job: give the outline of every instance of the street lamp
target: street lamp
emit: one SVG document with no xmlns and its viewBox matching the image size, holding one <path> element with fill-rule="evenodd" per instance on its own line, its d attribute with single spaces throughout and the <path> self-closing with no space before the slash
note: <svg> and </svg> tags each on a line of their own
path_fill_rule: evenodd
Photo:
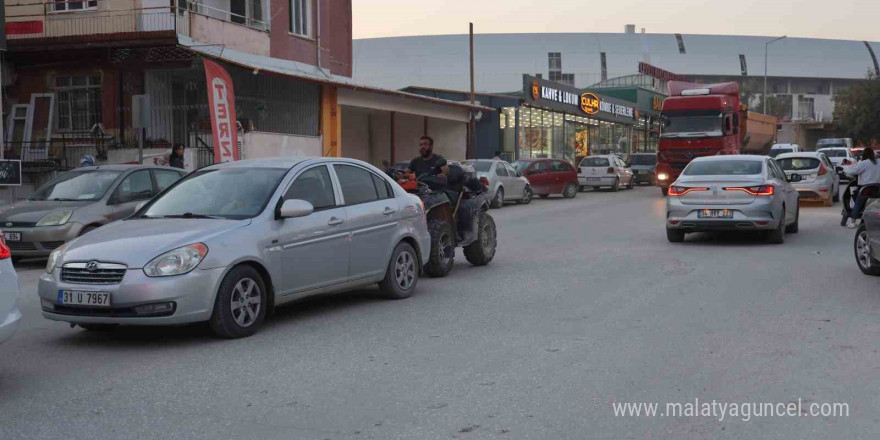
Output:
<svg viewBox="0 0 880 440">
<path fill-rule="evenodd" d="M 765 115 L 767 113 L 766 109 L 767 101 L 767 74 L 768 52 L 768 48 L 771 43 L 781 40 L 786 38 L 785 34 L 784 36 L 774 39 L 765 43 L 765 49 L 764 78 L 764 82 L 762 98 L 763 98 L 763 106 L 762 111 Z"/>
</svg>

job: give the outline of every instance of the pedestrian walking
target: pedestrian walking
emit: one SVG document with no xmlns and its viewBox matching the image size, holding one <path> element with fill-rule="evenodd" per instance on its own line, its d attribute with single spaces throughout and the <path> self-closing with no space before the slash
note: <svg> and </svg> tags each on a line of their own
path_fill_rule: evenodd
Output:
<svg viewBox="0 0 880 440">
<path fill-rule="evenodd" d="M 183 169 L 185 168 L 184 161 L 184 145 L 179 143 L 174 146 L 174 147 L 169 157 L 169 166 Z"/>
</svg>

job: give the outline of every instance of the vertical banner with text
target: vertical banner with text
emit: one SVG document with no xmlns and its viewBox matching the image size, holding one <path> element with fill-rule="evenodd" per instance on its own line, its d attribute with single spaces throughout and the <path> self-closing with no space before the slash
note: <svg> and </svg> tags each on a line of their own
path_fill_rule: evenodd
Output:
<svg viewBox="0 0 880 440">
<path fill-rule="evenodd" d="M 203 59 L 205 70 L 214 142 L 215 163 L 221 163 L 239 160 L 235 104 L 233 81 L 229 75 L 223 67 L 211 61 Z"/>
</svg>

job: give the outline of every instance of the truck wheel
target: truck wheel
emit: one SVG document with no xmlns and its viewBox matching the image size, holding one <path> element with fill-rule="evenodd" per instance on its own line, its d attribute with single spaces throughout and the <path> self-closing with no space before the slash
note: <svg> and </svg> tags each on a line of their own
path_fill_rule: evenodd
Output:
<svg viewBox="0 0 880 440">
<path fill-rule="evenodd" d="M 426 275 L 433 277 L 443 277 L 447 275 L 452 268 L 454 260 L 455 244 L 454 230 L 448 222 L 439 219 L 435 219 L 428 222 L 428 228 L 431 239 L 430 257 L 424 268 Z"/>
<path fill-rule="evenodd" d="M 464 254 L 468 262 L 476 266 L 483 266 L 491 262 L 495 255 L 497 243 L 497 232 L 494 220 L 487 212 L 481 211 L 477 218 L 479 225 L 477 240 L 464 248 Z"/>
</svg>

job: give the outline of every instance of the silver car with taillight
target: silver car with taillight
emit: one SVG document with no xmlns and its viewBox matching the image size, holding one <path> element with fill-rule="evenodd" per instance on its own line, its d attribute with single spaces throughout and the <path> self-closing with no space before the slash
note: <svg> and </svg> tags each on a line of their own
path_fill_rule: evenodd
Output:
<svg viewBox="0 0 880 440">
<path fill-rule="evenodd" d="M 505 202 L 516 202 L 520 204 L 528 204 L 532 199 L 533 193 L 528 180 L 524 177 L 506 161 L 494 159 L 467 160 L 466 164 L 472 166 L 477 177 L 487 188 L 492 198 L 491 208 L 501 208 Z"/>
<path fill-rule="evenodd" d="M 104 226 L 99 233 L 85 234 L 51 253 L 38 289 L 44 318 L 76 324 L 86 329 L 104 329 L 117 324 L 164 325 L 207 321 L 218 336 L 232 338 L 254 334 L 272 308 L 307 296 L 336 292 L 378 283 L 381 292 L 388 298 L 406 298 L 415 290 L 423 262 L 429 258 L 430 240 L 422 200 L 406 192 L 379 169 L 360 161 L 340 158 L 276 158 L 264 160 L 249 160 L 215 165 L 195 171 L 140 208 L 132 217 Z"/>
<path fill-rule="evenodd" d="M 839 199 L 839 178 L 834 171 L 834 166 L 824 153 L 818 152 L 802 152 L 800 153 L 788 153 L 778 155 L 775 159 L 785 173 L 787 178 L 798 192 L 800 199 L 808 201 L 820 201 L 829 206 Z"/>
<path fill-rule="evenodd" d="M 766 231 L 768 240 L 774 243 L 782 243 L 786 232 L 797 232 L 799 216 L 798 193 L 787 180 L 784 172 L 774 160 L 765 156 L 741 155 L 699 157 L 690 162 L 676 181 L 669 187 L 666 214 L 666 227 L 667 237 L 670 242 L 683 242 L 686 233 L 723 230 Z"/>
<path fill-rule="evenodd" d="M 617 191 L 622 187 L 628 189 L 632 189 L 634 184 L 633 172 L 625 162 L 617 155 L 598 155 L 596 156 L 589 156 L 582 159 L 578 168 L 578 183 L 582 191 L 589 186 L 596 190 L 602 187 L 608 187 L 613 191 Z"/>
</svg>

